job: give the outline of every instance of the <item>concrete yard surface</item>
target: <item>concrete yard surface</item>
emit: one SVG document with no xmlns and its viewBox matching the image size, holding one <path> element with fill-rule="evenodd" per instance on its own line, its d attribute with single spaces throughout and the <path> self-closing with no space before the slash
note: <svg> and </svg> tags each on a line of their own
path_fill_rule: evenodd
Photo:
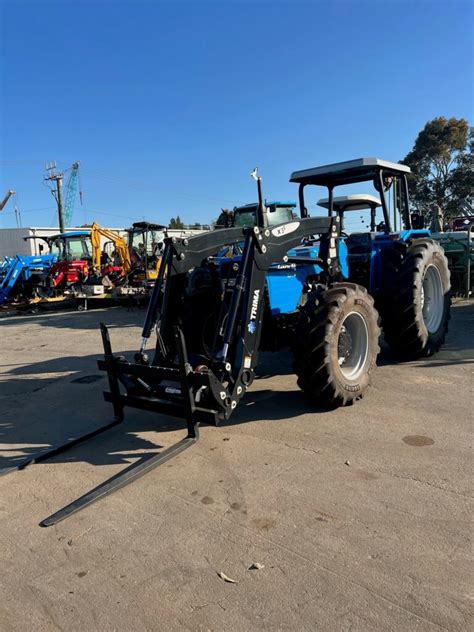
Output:
<svg viewBox="0 0 474 632">
<path fill-rule="evenodd" d="M 329 412 L 310 408 L 298 389 L 288 354 L 262 354 L 258 378 L 228 423 L 219 427 L 203 426 L 198 444 L 139 480 L 55 526 L 42 529 L 40 520 L 136 461 L 174 443 L 185 434 L 182 421 L 129 409 L 123 424 L 52 459 L 0 477 L 0 630 L 81 631 L 195 630 L 200 631 L 307 630 L 407 631 L 468 630 L 472 613 L 471 522 L 472 459 L 471 455 L 474 348 L 474 304 L 464 301 L 455 305 L 445 348 L 434 358 L 398 365 L 384 349 L 368 395 L 354 406 Z M 95 364 L 102 352 L 98 322 L 110 325 L 113 351 L 131 353 L 138 347 L 144 312 L 119 309 L 32 315 L 0 319 L 0 468 L 9 468 L 26 456 L 109 421 L 113 412 L 102 396 L 107 381 Z"/>
</svg>

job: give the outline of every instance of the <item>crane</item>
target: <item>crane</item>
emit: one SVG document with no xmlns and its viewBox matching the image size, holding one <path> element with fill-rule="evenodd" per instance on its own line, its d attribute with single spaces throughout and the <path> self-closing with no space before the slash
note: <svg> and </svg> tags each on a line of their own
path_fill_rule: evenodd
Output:
<svg viewBox="0 0 474 632">
<path fill-rule="evenodd" d="M 74 204 L 78 182 L 79 176 L 79 161 L 75 161 L 72 166 L 66 186 L 65 195 L 64 210 L 65 226 L 70 226 L 72 218 Z M 80 189 L 79 194 L 82 205 L 82 192 Z"/>
<path fill-rule="evenodd" d="M 2 211 L 5 206 L 10 198 L 15 192 L 16 191 L 10 190 L 9 190 L 2 201 L 0 203 L 0 211 Z"/>
</svg>

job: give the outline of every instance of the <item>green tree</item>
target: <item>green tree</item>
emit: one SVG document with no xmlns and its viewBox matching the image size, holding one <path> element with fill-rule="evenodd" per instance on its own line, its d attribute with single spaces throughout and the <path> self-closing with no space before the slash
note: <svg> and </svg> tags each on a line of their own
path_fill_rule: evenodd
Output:
<svg viewBox="0 0 474 632">
<path fill-rule="evenodd" d="M 184 229 L 185 225 L 180 218 L 178 214 L 175 219 L 173 216 L 170 220 L 169 225 L 170 230 L 171 229 Z"/>
<path fill-rule="evenodd" d="M 426 217 L 431 213 L 435 205 L 439 205 L 447 219 L 459 215 L 474 186 L 473 177 L 473 153 L 474 133 L 468 122 L 464 119 L 438 117 L 428 122 L 418 135 L 413 148 L 401 162 L 408 165 L 413 171 L 408 180 L 411 203 L 414 210 Z"/>
</svg>

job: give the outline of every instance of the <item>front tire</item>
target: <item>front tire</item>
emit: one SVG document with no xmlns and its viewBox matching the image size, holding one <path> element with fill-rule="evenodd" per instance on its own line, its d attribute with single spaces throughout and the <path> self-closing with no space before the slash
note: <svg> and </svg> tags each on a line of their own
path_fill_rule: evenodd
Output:
<svg viewBox="0 0 474 632">
<path fill-rule="evenodd" d="M 295 358 L 294 367 L 298 380 L 298 385 L 309 399 L 315 403 L 331 407 L 349 405 L 363 397 L 370 383 L 371 374 L 375 366 L 379 348 L 378 342 L 380 334 L 378 323 L 378 314 L 374 307 L 373 299 L 362 286 L 349 283 L 336 283 L 321 293 L 313 292 L 309 293 L 307 302 L 301 309 L 300 316 L 296 331 L 294 352 Z"/>
<path fill-rule="evenodd" d="M 383 312 L 383 326 L 385 339 L 395 356 L 402 360 L 410 360 L 425 356 L 430 356 L 437 352 L 445 341 L 450 315 L 451 295 L 450 274 L 447 259 L 439 243 L 431 239 L 424 238 L 415 240 L 410 244 L 400 267 L 395 283 L 394 291 Z"/>
</svg>

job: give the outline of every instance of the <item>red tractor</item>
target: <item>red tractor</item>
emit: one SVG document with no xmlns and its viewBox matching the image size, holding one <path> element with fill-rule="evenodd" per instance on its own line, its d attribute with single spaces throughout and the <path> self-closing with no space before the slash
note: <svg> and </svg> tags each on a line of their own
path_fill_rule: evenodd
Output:
<svg viewBox="0 0 474 632">
<path fill-rule="evenodd" d="M 40 239 L 46 242 L 52 254 L 57 254 L 58 261 L 49 268 L 48 272 L 40 277 L 36 293 L 40 296 L 57 296 L 67 289 L 83 283 L 92 271 L 92 261 L 90 232 L 85 230 L 58 234 L 53 236 L 29 237 L 36 239 Z M 41 252 L 44 247 L 40 246 Z"/>
<path fill-rule="evenodd" d="M 73 286 L 84 282 L 87 278 L 92 267 L 92 259 L 90 233 L 89 231 L 76 231 L 56 235 L 48 239 L 51 251 L 53 252 L 57 251 L 58 259 L 57 263 L 52 266 L 48 274 L 48 283 L 49 287 L 55 290 L 63 290 Z"/>
</svg>

